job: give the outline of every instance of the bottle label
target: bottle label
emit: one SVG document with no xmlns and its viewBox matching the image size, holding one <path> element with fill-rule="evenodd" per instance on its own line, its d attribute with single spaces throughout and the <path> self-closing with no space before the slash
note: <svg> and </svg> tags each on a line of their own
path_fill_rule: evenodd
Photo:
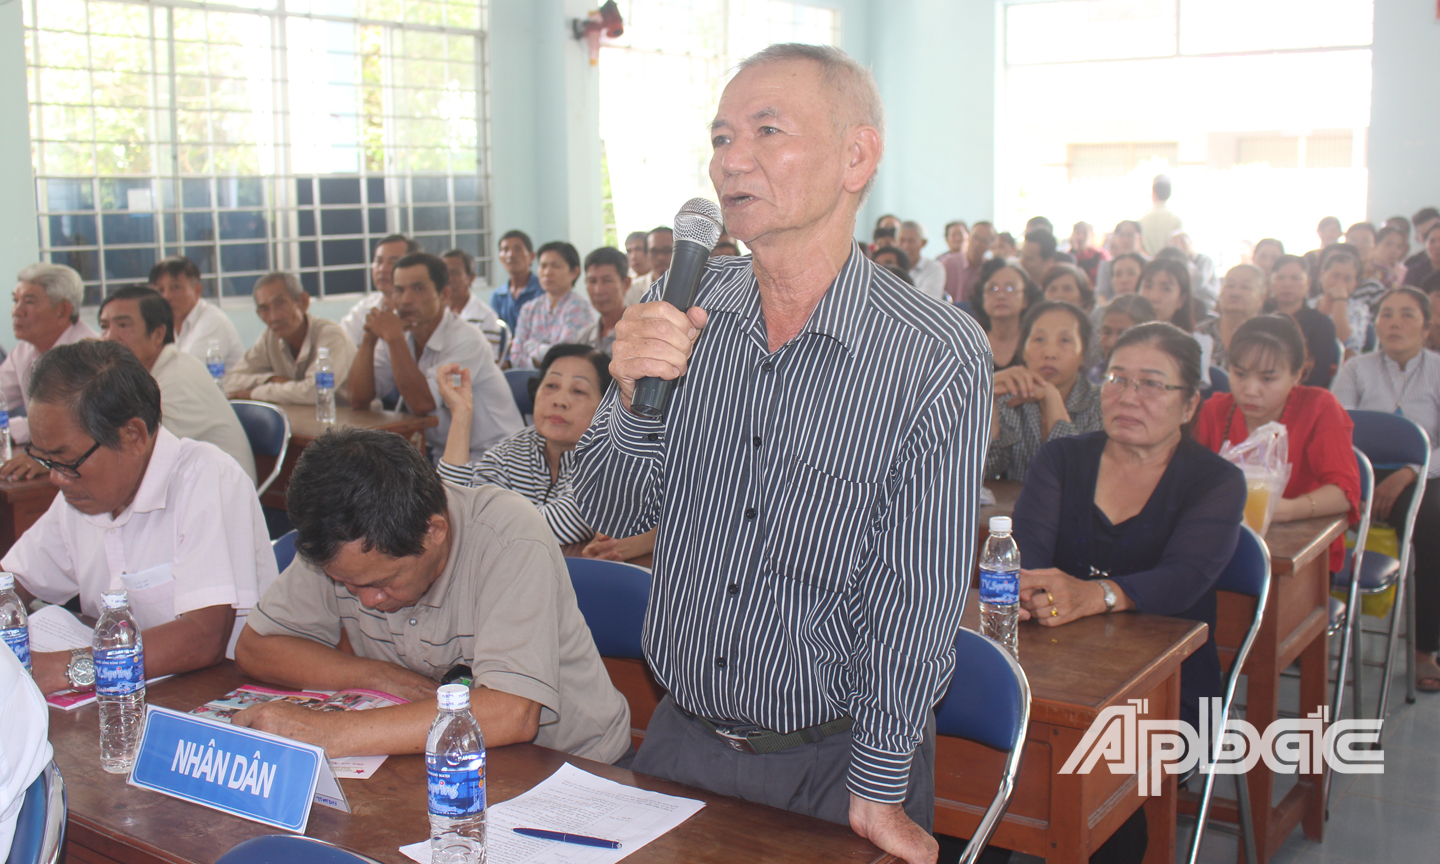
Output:
<svg viewBox="0 0 1440 864">
<path fill-rule="evenodd" d="M 221 362 L 207 362 L 207 367 L 213 378 L 223 378 L 225 374 L 225 365 L 223 361 Z"/>
<path fill-rule="evenodd" d="M 330 371 L 322 371 L 315 374 L 315 384 L 317 388 L 330 389 L 334 389 L 334 374 Z"/>
<path fill-rule="evenodd" d="M 13 652 L 27 671 L 31 669 L 31 656 L 28 627 L 16 627 L 0 630 L 0 636 Z"/>
<path fill-rule="evenodd" d="M 1018 603 L 1018 571 L 992 571 L 981 568 L 980 573 L 980 596 L 981 602 L 997 605 L 1006 605 Z"/>
<path fill-rule="evenodd" d="M 427 754 L 426 758 L 428 786 L 429 812 L 433 815 L 449 818 L 458 818 L 478 815 L 484 811 L 486 806 L 485 783 L 485 758 L 482 754 L 467 754 L 457 757 Z"/>
<path fill-rule="evenodd" d="M 143 649 L 138 647 L 97 650 L 93 652 L 95 669 L 95 686 L 99 695 L 114 696 L 126 695 L 136 692 L 145 686 Z"/>
<path fill-rule="evenodd" d="M 9 428 L 9 415 L 8 410 L 0 409 L 0 428 Z"/>
</svg>

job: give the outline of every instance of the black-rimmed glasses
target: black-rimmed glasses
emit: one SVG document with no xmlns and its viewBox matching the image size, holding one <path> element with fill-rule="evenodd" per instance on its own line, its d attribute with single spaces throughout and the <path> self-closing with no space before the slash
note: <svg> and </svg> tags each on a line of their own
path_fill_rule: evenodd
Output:
<svg viewBox="0 0 1440 864">
<path fill-rule="evenodd" d="M 97 442 L 77 460 L 71 463 L 66 463 L 37 456 L 34 452 L 32 444 L 25 444 L 25 451 L 28 456 L 48 471 L 56 472 L 65 478 L 76 479 L 80 478 L 79 469 L 90 456 L 100 448 L 101 444 Z"/>
</svg>

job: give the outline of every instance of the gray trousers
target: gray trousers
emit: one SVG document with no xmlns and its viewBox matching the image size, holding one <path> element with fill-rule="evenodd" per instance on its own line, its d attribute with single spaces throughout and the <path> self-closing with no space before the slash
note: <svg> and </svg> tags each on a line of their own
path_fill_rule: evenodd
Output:
<svg viewBox="0 0 1440 864">
<path fill-rule="evenodd" d="M 629 767 L 635 771 L 694 786 L 717 793 L 849 825 L 849 792 L 846 784 L 853 736 L 848 732 L 830 737 L 820 742 L 762 756 L 738 751 L 721 741 L 699 721 L 680 713 L 667 693 L 653 714 L 640 749 Z M 935 722 L 930 716 L 921 745 L 913 755 L 904 810 L 926 832 L 933 831 L 934 801 Z"/>
</svg>

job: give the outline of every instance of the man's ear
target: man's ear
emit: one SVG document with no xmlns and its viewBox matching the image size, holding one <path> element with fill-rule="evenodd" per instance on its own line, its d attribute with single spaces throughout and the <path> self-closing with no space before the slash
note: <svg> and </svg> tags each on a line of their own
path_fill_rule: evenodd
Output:
<svg viewBox="0 0 1440 864">
<path fill-rule="evenodd" d="M 425 546 L 427 550 L 448 542 L 449 536 L 449 526 L 448 517 L 443 514 L 433 514 L 428 521 L 425 539 Z"/>
<path fill-rule="evenodd" d="M 152 437 L 144 422 L 139 416 L 131 418 L 119 427 L 120 447 L 121 452 L 133 454 L 143 453 L 147 448 Z"/>
</svg>

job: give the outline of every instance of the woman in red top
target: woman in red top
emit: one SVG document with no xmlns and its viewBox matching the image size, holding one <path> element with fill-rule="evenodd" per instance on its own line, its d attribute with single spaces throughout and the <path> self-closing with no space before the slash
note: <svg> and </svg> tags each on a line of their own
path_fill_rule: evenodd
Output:
<svg viewBox="0 0 1440 864">
<path fill-rule="evenodd" d="M 1217 453 L 1225 442 L 1240 443 L 1255 429 L 1273 420 L 1287 427 L 1291 473 L 1283 498 L 1276 506 L 1274 521 L 1281 522 L 1346 513 L 1353 524 L 1359 520 L 1360 484 L 1358 466 L 1352 450 L 1353 423 L 1345 410 L 1327 389 L 1300 385 L 1306 358 L 1304 338 L 1298 326 L 1288 316 L 1268 315 L 1251 319 L 1236 330 L 1231 340 L 1228 356 L 1231 393 L 1214 394 L 1203 406 L 1195 427 L 1198 441 Z M 1341 568 L 1344 554 L 1343 539 L 1337 538 L 1330 551 L 1330 571 Z"/>
</svg>

